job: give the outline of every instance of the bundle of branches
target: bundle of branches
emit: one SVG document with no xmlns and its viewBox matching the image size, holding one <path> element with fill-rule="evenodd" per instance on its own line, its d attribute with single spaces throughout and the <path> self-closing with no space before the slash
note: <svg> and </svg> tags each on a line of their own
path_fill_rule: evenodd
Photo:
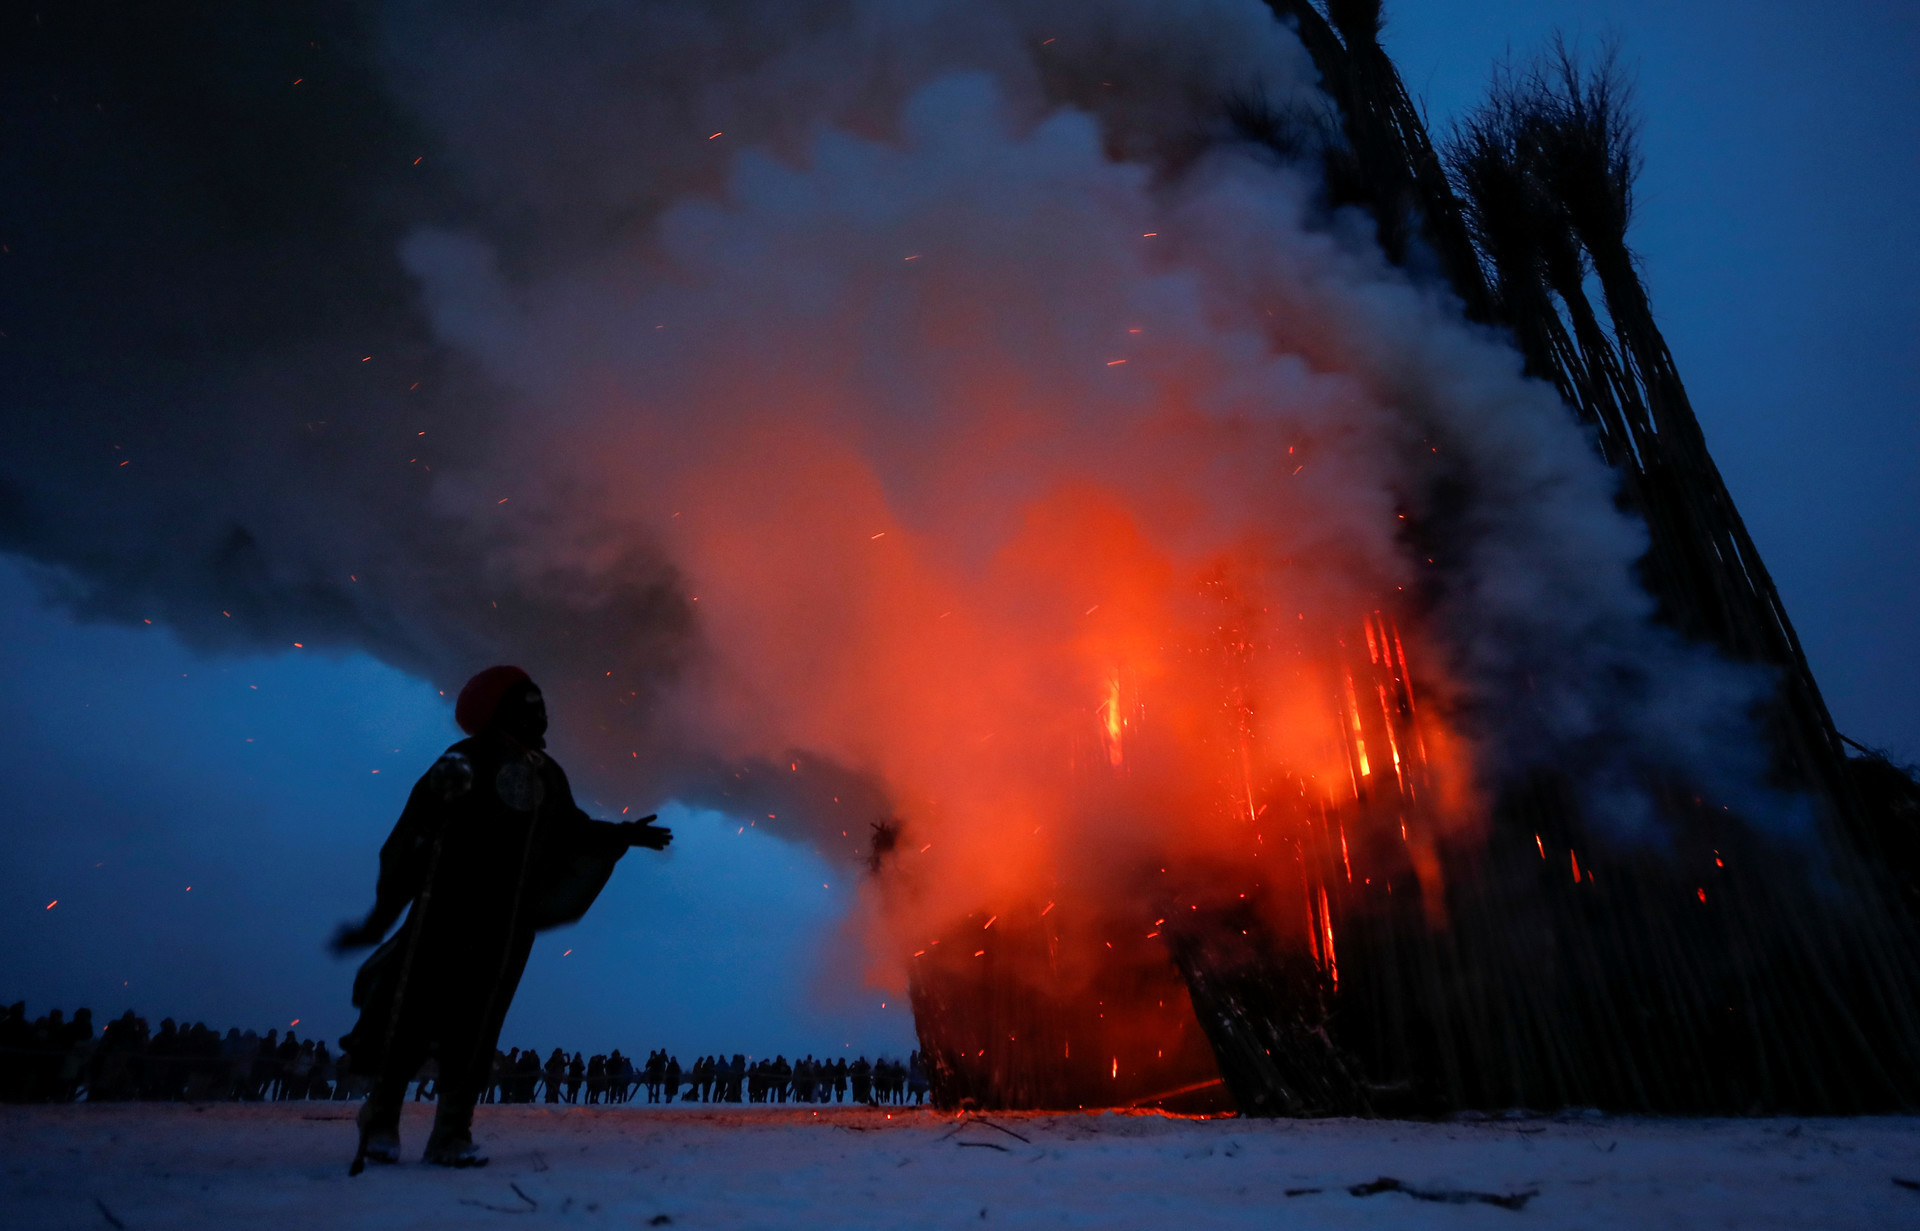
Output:
<svg viewBox="0 0 1920 1231">
<path fill-rule="evenodd" d="M 1240 1106 L 1266 1115 L 1391 1103 L 1378 1092 L 1400 1090 L 1425 1107 L 1589 1105 L 1655 1111 L 1862 1111 L 1920 1103 L 1920 1040 L 1913 919 L 1894 905 L 1899 880 L 1916 897 L 1911 781 L 1859 760 L 1850 766 L 1783 606 L 1710 455 L 1626 243 L 1639 162 L 1627 88 L 1611 53 L 1589 70 L 1561 43 L 1534 69 L 1498 73 L 1489 100 L 1458 127 L 1444 168 L 1379 38 L 1381 6 L 1371 0 L 1268 0 L 1278 17 L 1297 28 L 1341 117 L 1344 140 L 1327 154 L 1330 195 L 1370 209 L 1385 251 L 1415 272 L 1438 267 L 1471 317 L 1510 329 L 1532 375 L 1553 383 L 1621 476 L 1621 502 L 1646 520 L 1651 545 L 1641 573 L 1663 620 L 1687 637 L 1777 670 L 1780 690 L 1766 717 L 1779 784 L 1815 799 L 1823 829 L 1818 855 L 1771 842 L 1677 783 L 1662 784 L 1670 848 L 1612 854 L 1588 837 L 1575 799 L 1554 777 L 1505 786 L 1488 841 L 1442 848 L 1444 902 L 1426 902 L 1413 875 L 1383 876 L 1356 889 L 1326 866 L 1333 921 L 1343 935 L 1338 994 L 1299 978 L 1298 955 L 1223 942 L 1237 927 L 1182 942 L 1176 955 Z M 1717 874 L 1705 885 L 1681 870 L 1712 860 Z"/>
<path fill-rule="evenodd" d="M 1857 811 L 1844 770 L 1844 752 L 1782 602 L 1712 459 L 1626 242 L 1639 161 L 1628 89 L 1610 51 L 1590 70 L 1561 42 L 1530 70 L 1498 73 L 1489 101 L 1462 123 L 1448 151 L 1467 226 L 1494 292 L 1494 318 L 1511 328 L 1533 374 L 1552 381 L 1593 430 L 1601 453 L 1622 473 L 1622 499 L 1648 523 L 1652 544 L 1641 571 L 1665 621 L 1691 638 L 1710 642 L 1737 659 L 1768 664 L 1782 673 L 1773 729 L 1783 779 L 1825 797 L 1838 822 L 1857 829 Z M 1591 273 L 1604 300 L 1596 306 L 1585 291 Z"/>
<path fill-rule="evenodd" d="M 1451 838 L 1378 782 L 1298 851 L 1318 940 L 1291 947 L 1262 926 L 1250 905 L 1193 906 L 1163 938 L 1233 1101 L 1250 1115 L 1305 1115 L 1573 1105 L 1671 1113 L 1852 1112 L 1920 1106 L 1920 786 L 1882 759 L 1847 758 L 1777 592 L 1715 467 L 1627 245 L 1638 156 L 1627 88 L 1610 54 L 1588 69 L 1562 44 L 1531 70 L 1499 72 L 1487 103 L 1461 123 L 1442 160 L 1380 39 L 1378 0 L 1267 0 L 1312 54 L 1339 131 L 1328 134 L 1245 99 L 1232 107 L 1243 134 L 1287 157 L 1322 156 L 1331 203 L 1368 209 L 1385 252 L 1414 276 L 1443 278 L 1472 319 L 1510 331 L 1532 375 L 1553 385 L 1620 477 L 1620 502 L 1646 522 L 1650 546 L 1640 571 L 1664 621 L 1684 636 L 1776 672 L 1779 692 L 1765 714 L 1778 786 L 1814 801 L 1820 832 L 1812 844 L 1774 840 L 1679 780 L 1641 784 L 1660 801 L 1666 844 L 1622 851 L 1593 834 L 1564 775 L 1502 783 L 1486 829 Z M 1123 1051 L 1097 1011 L 1106 1003 L 1164 1004 L 1142 984 L 1067 996 L 1046 964 L 1047 938 L 1006 934 L 990 942 L 962 941 L 915 970 L 914 1009 L 942 1102 L 1005 1106 L 1112 1104 Z M 1347 856 L 1343 835 L 1391 831 L 1370 811 L 1406 822 L 1398 840 Z M 1166 961 L 1141 951 L 1113 968 L 1159 979 Z M 1429 523 L 1412 531 L 1443 548 L 1450 527 Z M 1421 869 L 1408 862 L 1415 842 L 1430 853 Z M 1080 1040 L 1098 1038 L 1089 1066 Z"/>
<path fill-rule="evenodd" d="M 1871 862 L 1888 870 L 1899 898 L 1915 923 L 1920 923 L 1920 783 L 1914 767 L 1895 763 L 1885 751 L 1855 744 L 1859 754 L 1846 762 L 1854 790 L 1861 803 L 1866 830 L 1865 846 Z"/>
<path fill-rule="evenodd" d="M 1245 1115 L 1303 1117 L 1369 1114 L 1403 1091 L 1368 1085 L 1357 1060 L 1344 1053 L 1331 1034 L 1337 992 L 1327 970 L 1307 954 L 1289 950 L 1273 937 L 1258 912 L 1241 905 L 1180 922 L 1170 935 L 1170 949 L 1190 991 L 1196 1017 L 1211 1043 L 1225 1081 Z"/>
<path fill-rule="evenodd" d="M 1308 0 L 1266 0 L 1276 17 L 1296 30 L 1320 73 L 1322 87 L 1336 109 L 1345 139 L 1324 149 L 1325 173 L 1331 203 L 1363 205 L 1375 216 L 1381 249 L 1397 264 L 1417 263 L 1433 255 L 1441 273 L 1458 291 L 1471 318 L 1491 320 L 1491 306 L 1474 249 L 1441 161 L 1393 63 L 1377 40 L 1383 20 L 1380 0 L 1331 0 L 1325 15 Z"/>
<path fill-rule="evenodd" d="M 1131 919 L 1077 920 L 1077 930 L 1111 936 L 1096 967 L 1062 960 L 1058 914 L 1044 916 L 1036 905 L 1019 924 L 1010 918 L 970 916 L 912 957 L 910 989 L 916 1027 L 934 1102 L 944 1108 L 1004 1109 L 1150 1106 L 1189 1112 L 1222 1111 L 1232 1107 L 1181 983 L 1163 948 L 1146 940 Z M 1085 943 L 1069 946 L 1070 953 L 1086 951 Z"/>
<path fill-rule="evenodd" d="M 1617 1110 L 1696 1113 L 1855 1112 L 1911 1105 L 1920 1089 L 1913 1056 L 1914 1009 L 1910 990 L 1887 980 L 1890 951 L 1874 940 L 1877 910 L 1863 909 L 1839 860 L 1809 874 L 1805 849 L 1768 839 L 1738 819 L 1675 790 L 1666 799 L 1671 848 L 1625 852 L 1588 839 L 1576 804 L 1552 774 L 1509 788 L 1487 837 L 1440 845 L 1445 927 L 1433 927 L 1424 884 L 1403 873 L 1384 894 L 1380 878 L 1335 894 L 1335 925 L 1342 929 L 1341 980 L 1331 1036 L 1358 1060 L 1368 1083 L 1411 1085 L 1430 1107 L 1594 1106 Z"/>
</svg>

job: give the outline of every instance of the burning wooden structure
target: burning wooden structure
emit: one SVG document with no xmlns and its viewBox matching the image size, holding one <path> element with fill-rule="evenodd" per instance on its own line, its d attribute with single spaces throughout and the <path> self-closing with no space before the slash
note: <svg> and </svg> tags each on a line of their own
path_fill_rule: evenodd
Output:
<svg viewBox="0 0 1920 1231">
<path fill-rule="evenodd" d="M 1635 156 L 1618 80 L 1562 54 L 1537 73 L 1504 79 L 1442 157 L 1378 40 L 1380 5 L 1362 0 L 1267 0 L 1311 53 L 1343 130 L 1326 155 L 1329 195 L 1370 210 L 1389 258 L 1437 266 L 1471 318 L 1509 332 L 1533 376 L 1552 383 L 1621 478 L 1621 502 L 1645 521 L 1651 539 L 1641 578 L 1673 630 L 1776 673 L 1779 688 L 1765 718 L 1777 784 L 1813 800 L 1824 863 L 1770 840 L 1684 780 L 1654 784 L 1669 848 L 1628 853 L 1591 839 L 1570 786 L 1549 772 L 1495 785 L 1490 828 L 1458 839 L 1437 818 L 1418 678 L 1389 616 L 1339 630 L 1352 802 L 1307 810 L 1287 872 L 1223 866 L 1175 870 L 1151 918 L 1062 918 L 1040 901 L 1018 917 L 970 919 L 912 956 L 915 1017 L 939 1103 L 987 1106 L 1237 1106 L 1244 1114 L 1303 1115 L 1571 1105 L 1663 1112 L 1859 1112 L 1920 1104 L 1920 959 L 1895 860 L 1912 856 L 1912 783 L 1851 767 L 1776 591 L 1709 454 L 1626 244 Z M 1061 971 L 1062 928 L 1110 955 L 1095 973 Z M 1444 543 L 1444 524 L 1413 529 Z"/>
</svg>

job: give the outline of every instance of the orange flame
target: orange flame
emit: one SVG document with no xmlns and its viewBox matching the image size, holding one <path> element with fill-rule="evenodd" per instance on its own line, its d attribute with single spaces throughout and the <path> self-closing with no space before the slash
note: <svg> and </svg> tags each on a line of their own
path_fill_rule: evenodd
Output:
<svg viewBox="0 0 1920 1231">
<path fill-rule="evenodd" d="M 1122 735 L 1124 726 L 1121 708 L 1121 689 L 1119 672 L 1117 668 L 1107 679 L 1106 696 L 1099 708 L 1101 719 L 1101 730 L 1105 743 L 1110 765 L 1118 769 L 1123 763 Z"/>
<path fill-rule="evenodd" d="M 696 593 L 703 638 L 726 654 L 690 710 L 698 743 L 790 763 L 792 748 L 872 774 L 885 785 L 903 837 L 861 894 L 854 925 L 874 940 L 870 976 L 881 989 L 977 987 L 953 1005 L 1015 989 L 1054 1006 L 1082 1044 L 1081 1065 L 1124 1059 L 1128 1079 L 1171 1090 L 1196 1077 L 1173 1067 L 1208 1053 L 1169 957 L 1185 937 L 1230 910 L 1250 912 L 1276 943 L 1312 957 L 1331 982 L 1341 979 L 1335 944 L 1355 903 L 1414 883 L 1434 926 L 1445 925 L 1438 842 L 1471 817 L 1467 765 L 1438 708 L 1415 704 L 1446 683 L 1414 674 L 1424 637 L 1333 564 L 1304 569 L 1253 540 L 1201 536 L 1124 489 L 1090 481 L 1057 483 L 1011 504 L 972 510 L 1002 530 L 975 545 L 901 516 L 871 467 L 846 442 L 774 425 L 712 442 L 724 462 L 654 496 Z M 1011 1052 L 1067 1060 L 1065 1036 L 1026 1020 L 969 1036 L 966 1054 Z"/>
</svg>

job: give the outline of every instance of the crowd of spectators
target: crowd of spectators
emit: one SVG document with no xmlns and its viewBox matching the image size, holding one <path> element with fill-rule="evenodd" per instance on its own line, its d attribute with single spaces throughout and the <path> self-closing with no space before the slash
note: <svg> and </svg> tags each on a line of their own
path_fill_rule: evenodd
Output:
<svg viewBox="0 0 1920 1231">
<path fill-rule="evenodd" d="M 324 1041 L 270 1029 L 263 1035 L 230 1027 L 224 1035 L 198 1022 L 183 1027 L 169 1017 L 154 1031 L 130 1010 L 96 1033 L 90 1009 L 78 1009 L 69 1020 L 59 1008 L 29 1019 L 24 1001 L 0 1010 L 0 1101 L 21 1102 L 130 1100 L 205 1101 L 364 1098 L 368 1083 L 350 1073 L 345 1054 L 332 1054 Z M 906 1060 L 774 1058 L 750 1061 L 743 1053 L 707 1055 L 686 1066 L 661 1048 L 637 1066 L 618 1050 L 590 1057 L 556 1048 L 543 1061 L 538 1050 L 517 1048 L 497 1053 L 484 1102 L 629 1103 L 644 1091 L 646 1102 L 919 1104 L 925 1101 L 929 1084 L 917 1051 Z M 430 1060 L 411 1087 L 416 1100 L 433 1099 L 437 1073 Z"/>
<path fill-rule="evenodd" d="M 90 1009 L 81 1008 L 69 1019 L 57 1008 L 36 1019 L 29 1018 L 23 1001 L 0 1010 L 0 1101 L 100 1101 L 138 1099 L 196 1101 L 363 1097 L 365 1088 L 347 1075 L 343 1057 L 332 1054 L 324 1041 L 298 1038 L 293 1030 L 268 1030 L 264 1036 L 232 1027 L 223 1035 L 200 1022 L 182 1026 L 169 1017 L 154 1030 L 131 1009 L 96 1033 Z"/>
<path fill-rule="evenodd" d="M 743 1053 L 706 1055 L 685 1068 L 662 1048 L 637 1067 L 618 1051 L 589 1058 L 557 1048 L 543 1062 L 535 1049 L 516 1049 L 496 1054 L 492 1084 L 483 1100 L 561 1103 L 615 1103 L 631 1101 L 644 1090 L 647 1102 L 858 1103 L 903 1105 L 924 1103 L 929 1085 L 917 1051 L 904 1062 L 889 1059 L 819 1060 L 809 1055 L 790 1062 L 782 1055 L 750 1062 Z M 416 1090 L 431 1087 L 431 1063 Z"/>
</svg>

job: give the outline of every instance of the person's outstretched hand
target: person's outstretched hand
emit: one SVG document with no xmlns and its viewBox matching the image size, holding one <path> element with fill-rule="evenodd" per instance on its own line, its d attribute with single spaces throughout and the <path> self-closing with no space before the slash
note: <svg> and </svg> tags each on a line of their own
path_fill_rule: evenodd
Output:
<svg viewBox="0 0 1920 1231">
<path fill-rule="evenodd" d="M 377 945 L 382 938 L 383 933 L 371 931 L 366 923 L 342 923 L 336 931 L 329 943 L 329 948 L 336 956 Z"/>
<path fill-rule="evenodd" d="M 669 828 L 651 823 L 657 819 L 657 814 L 651 814 L 636 821 L 624 823 L 619 826 L 629 845 L 658 851 L 666 848 L 672 842 L 672 832 Z"/>
</svg>

